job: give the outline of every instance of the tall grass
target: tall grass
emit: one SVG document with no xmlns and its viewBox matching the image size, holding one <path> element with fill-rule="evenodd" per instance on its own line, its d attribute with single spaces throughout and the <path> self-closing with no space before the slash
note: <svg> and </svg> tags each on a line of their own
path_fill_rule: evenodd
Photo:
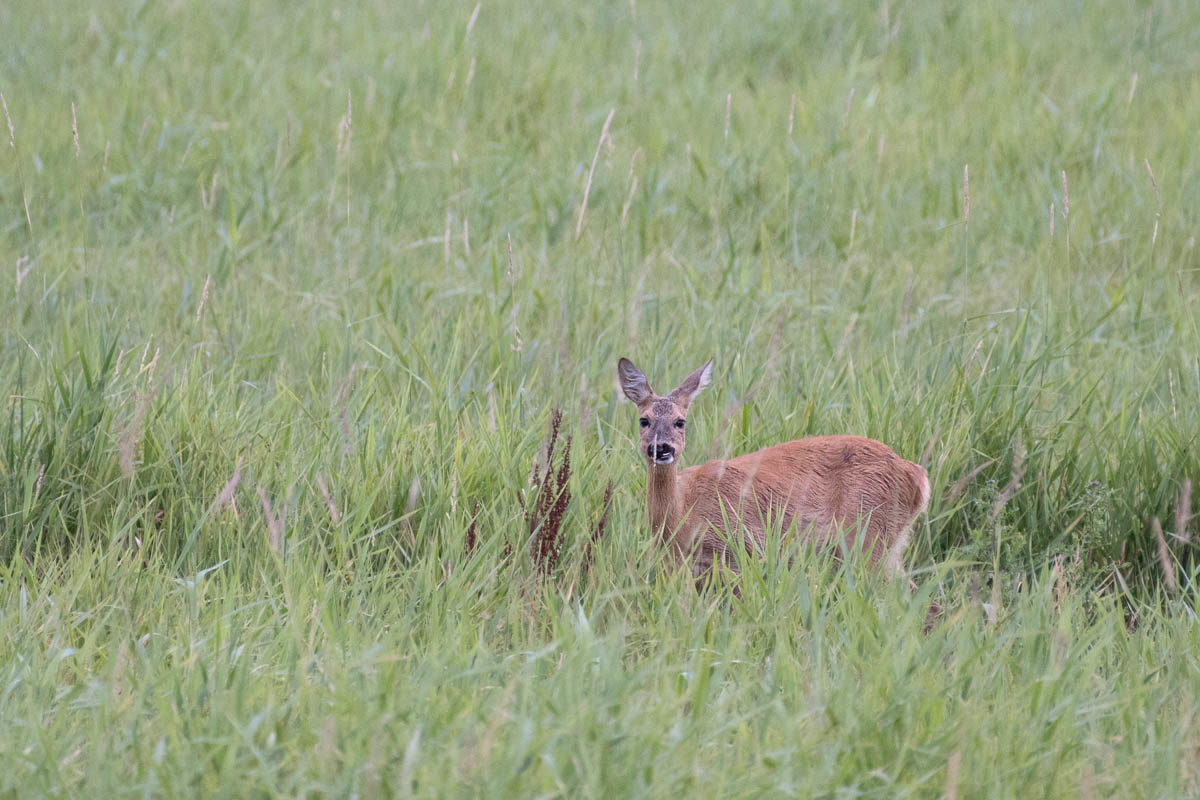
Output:
<svg viewBox="0 0 1200 800">
<path fill-rule="evenodd" d="M 1184 795 L 1197 793 L 1195 564 L 1190 482 L 1200 474 L 1197 248 L 1200 9 L 1175 3 L 917 3 L 601 4 L 208 4 L 0 5 L 0 82 L 8 137 L 0 151 L 0 383 L 0 794 L 343 794 L 648 795 Z M 716 354 L 715 382 L 691 413 L 689 463 L 815 433 L 845 432 L 876 436 L 930 469 L 934 500 L 907 553 L 917 593 L 814 558 L 746 563 L 738 584 L 697 593 L 688 577 L 664 568 L 647 529 L 632 414 L 613 386 L 615 358 L 626 354 L 667 381 Z M 545 451 L 553 408 L 571 459 L 551 462 Z"/>
</svg>

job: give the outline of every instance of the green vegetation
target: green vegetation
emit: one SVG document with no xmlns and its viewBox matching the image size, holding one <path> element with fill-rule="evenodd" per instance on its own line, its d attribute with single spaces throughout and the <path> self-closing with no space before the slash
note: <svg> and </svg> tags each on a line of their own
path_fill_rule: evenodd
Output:
<svg viewBox="0 0 1200 800">
<path fill-rule="evenodd" d="M 1200 477 L 1200 254 L 1200 81 L 1200 9 L 1194 2 L 774 2 L 461 4 L 18 3 L 0 4 L 0 389 L 0 796 L 667 796 L 1176 797 L 1200 794 L 1200 648 L 1187 479 Z M 746 562 L 738 590 L 694 591 L 690 576 L 664 569 L 647 528 L 633 412 L 613 384 L 619 354 L 670 383 L 715 354 L 714 384 L 692 408 L 687 464 L 818 432 L 869 434 L 929 468 L 934 498 L 907 554 L 918 590 L 818 558 Z M 557 484 L 569 448 L 559 541 L 546 543 L 532 471 Z M 564 412 L 553 473 L 541 457 L 553 408 Z"/>
</svg>

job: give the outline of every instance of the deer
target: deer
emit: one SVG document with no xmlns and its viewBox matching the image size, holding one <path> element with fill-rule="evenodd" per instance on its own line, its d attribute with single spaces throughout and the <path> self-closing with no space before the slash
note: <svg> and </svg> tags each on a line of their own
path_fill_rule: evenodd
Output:
<svg viewBox="0 0 1200 800">
<path fill-rule="evenodd" d="M 642 371 L 623 356 L 618 362 L 619 386 L 639 410 L 639 448 L 647 467 L 647 505 L 652 529 L 681 565 L 691 560 L 693 575 L 700 578 L 718 562 L 736 570 L 728 544 L 741 538 L 748 553 L 763 552 L 769 527 L 776 524 L 784 535 L 798 535 L 817 546 L 861 543 L 873 566 L 891 579 L 904 576 L 901 559 L 916 518 L 928 507 L 930 484 L 925 468 L 902 458 L 880 441 L 853 435 L 819 435 L 770 446 L 751 453 L 680 470 L 677 464 L 684 451 L 687 416 L 692 402 L 711 380 L 712 358 L 666 395 L 655 394 Z"/>
</svg>

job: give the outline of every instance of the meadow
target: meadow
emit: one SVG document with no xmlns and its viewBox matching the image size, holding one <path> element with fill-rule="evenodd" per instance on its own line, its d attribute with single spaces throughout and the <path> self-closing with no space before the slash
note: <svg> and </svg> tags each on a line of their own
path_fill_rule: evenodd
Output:
<svg viewBox="0 0 1200 800">
<path fill-rule="evenodd" d="M 1200 6 L 1189 0 L 1055 0 L 952 4 L 931 0 L 576 3 L 81 3 L 15 1 L 0 7 L 0 797 L 1173 797 L 1200 796 L 1200 674 L 1192 481 L 1200 477 L 1200 254 Z M 934 493 L 905 557 L 914 588 L 823 553 L 745 561 L 738 581 L 697 592 L 689 575 L 668 567 L 645 519 L 645 469 L 636 449 L 636 412 L 615 387 L 617 357 L 629 356 L 665 388 L 715 356 L 714 380 L 689 415 L 688 465 L 820 432 L 871 435 L 928 468 Z"/>
</svg>

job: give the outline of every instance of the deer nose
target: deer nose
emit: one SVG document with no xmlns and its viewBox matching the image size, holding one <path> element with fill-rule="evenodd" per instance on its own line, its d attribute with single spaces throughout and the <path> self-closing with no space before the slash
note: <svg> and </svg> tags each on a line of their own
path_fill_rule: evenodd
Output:
<svg viewBox="0 0 1200 800">
<path fill-rule="evenodd" d="M 657 443 L 657 445 L 653 444 L 647 447 L 647 456 L 652 460 L 658 460 L 673 457 L 675 454 L 674 448 L 669 444 L 665 443 Z"/>
</svg>

